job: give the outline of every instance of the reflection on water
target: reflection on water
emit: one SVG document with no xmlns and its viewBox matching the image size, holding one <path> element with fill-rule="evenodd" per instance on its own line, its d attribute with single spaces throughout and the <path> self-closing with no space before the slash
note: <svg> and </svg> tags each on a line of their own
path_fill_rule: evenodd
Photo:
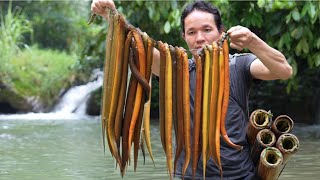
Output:
<svg viewBox="0 0 320 180">
<path fill-rule="evenodd" d="M 60 120 L 21 120 L 23 119 L 16 120 L 12 119 L 8 120 L 0 119 L 0 179 L 6 180 L 19 179 L 39 179 L 66 180 L 81 179 L 85 180 L 96 179 L 121 179 L 119 171 L 115 166 L 115 163 L 110 154 L 107 147 L 104 155 L 102 142 L 100 122 L 99 118 L 95 118 L 80 120 L 72 120 L 68 119 Z M 319 126 L 308 126 L 296 125 L 295 132 L 300 141 L 300 148 L 298 152 L 288 164 L 279 180 L 304 179 L 318 179 L 320 168 L 320 155 Z M 158 125 L 153 123 L 152 130 L 152 145 L 156 166 L 154 167 L 149 157 L 146 157 L 146 164 L 144 165 L 141 153 L 139 157 L 137 172 L 133 172 L 133 165 L 129 167 L 123 179 L 169 179 L 166 168 L 165 156 L 162 149 L 159 137 Z"/>
</svg>

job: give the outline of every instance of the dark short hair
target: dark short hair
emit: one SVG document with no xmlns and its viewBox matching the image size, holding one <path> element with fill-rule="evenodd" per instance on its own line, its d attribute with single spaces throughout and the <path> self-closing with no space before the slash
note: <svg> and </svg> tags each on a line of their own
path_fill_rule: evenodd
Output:
<svg viewBox="0 0 320 180">
<path fill-rule="evenodd" d="M 182 29 L 181 30 L 183 34 L 185 31 L 185 25 L 184 21 L 187 16 L 192 12 L 195 10 L 197 10 L 207 12 L 213 15 L 214 16 L 214 20 L 216 24 L 218 30 L 220 33 L 223 29 L 224 28 L 222 22 L 220 14 L 218 9 L 209 3 L 205 1 L 200 0 L 192 3 L 187 6 L 182 13 L 180 20 Z"/>
</svg>

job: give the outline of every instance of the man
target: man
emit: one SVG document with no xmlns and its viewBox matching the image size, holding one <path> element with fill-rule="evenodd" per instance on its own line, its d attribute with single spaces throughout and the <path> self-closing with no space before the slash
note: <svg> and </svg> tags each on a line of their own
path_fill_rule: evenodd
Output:
<svg viewBox="0 0 320 180">
<path fill-rule="evenodd" d="M 292 74 L 292 69 L 283 54 L 267 44 L 247 28 L 240 26 L 235 26 L 228 30 L 230 41 L 230 47 L 239 50 L 248 48 L 253 54 L 241 54 L 230 56 L 230 91 L 228 111 L 226 119 L 226 128 L 231 141 L 244 147 L 242 151 L 236 150 L 228 146 L 222 139 L 221 144 L 221 159 L 224 179 L 256 179 L 255 168 L 250 157 L 249 146 L 246 137 L 246 133 L 249 113 L 248 106 L 248 98 L 251 85 L 257 80 L 263 80 L 288 79 Z M 218 9 L 203 1 L 196 1 L 185 8 L 181 17 L 182 35 L 193 55 L 201 48 L 205 45 L 217 41 L 224 29 Z M 93 13 L 101 15 L 107 19 L 107 15 L 105 11 L 106 7 L 114 9 L 116 8 L 112 0 L 93 0 L 91 7 Z M 190 82 L 191 112 L 193 115 L 193 110 L 195 79 L 195 64 L 193 60 L 189 60 Z M 219 170 L 211 158 L 207 163 L 206 170 L 206 179 L 220 179 Z M 154 53 L 153 73 L 158 76 L 160 62 L 159 53 L 156 49 Z M 184 161 L 184 153 L 179 158 L 177 170 L 177 175 L 181 177 L 181 171 Z M 196 179 L 202 179 L 202 158 L 200 158 L 196 174 Z M 184 177 L 184 179 L 192 179 L 191 162 Z"/>
</svg>

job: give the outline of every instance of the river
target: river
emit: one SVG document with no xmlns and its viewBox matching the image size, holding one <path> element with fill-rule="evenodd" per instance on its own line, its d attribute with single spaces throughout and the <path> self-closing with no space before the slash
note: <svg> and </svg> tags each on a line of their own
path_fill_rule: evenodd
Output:
<svg viewBox="0 0 320 180">
<path fill-rule="evenodd" d="M 107 147 L 104 155 L 102 140 L 100 120 L 98 117 L 89 117 L 85 116 L 76 118 L 72 116 L 62 118 L 57 115 L 44 114 L 41 116 L 18 116 L 0 116 L 0 180 L 35 180 L 39 179 L 54 180 L 94 180 L 121 179 L 119 169 L 115 167 L 115 162 L 111 156 Z M 281 180 L 304 179 L 319 179 L 320 173 L 320 143 L 319 139 L 320 135 L 320 126 L 312 126 L 296 125 L 294 132 L 300 140 L 300 146 L 299 151 L 295 154 L 286 167 L 279 179 Z M 145 179 L 169 179 L 166 169 L 166 162 L 164 153 L 161 146 L 158 128 L 158 124 L 152 123 L 152 141 L 153 153 L 155 157 L 155 168 L 151 160 L 147 155 L 145 164 L 143 164 L 143 159 L 140 153 L 137 172 L 133 172 L 133 163 L 127 170 L 124 179 L 138 180 Z"/>
</svg>

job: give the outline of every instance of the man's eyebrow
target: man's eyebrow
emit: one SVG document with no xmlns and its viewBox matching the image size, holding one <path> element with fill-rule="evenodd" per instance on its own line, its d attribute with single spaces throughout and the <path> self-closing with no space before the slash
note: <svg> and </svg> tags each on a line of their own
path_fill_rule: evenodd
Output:
<svg viewBox="0 0 320 180">
<path fill-rule="evenodd" d="M 213 26 L 209 24 L 205 24 L 200 27 L 202 28 L 213 28 Z M 186 29 L 186 31 L 192 31 L 196 28 L 193 27 L 189 27 L 191 28 Z"/>
<path fill-rule="evenodd" d="M 212 25 L 208 24 L 206 24 L 201 27 L 206 27 L 204 28 L 208 27 L 212 28 Z"/>
</svg>

